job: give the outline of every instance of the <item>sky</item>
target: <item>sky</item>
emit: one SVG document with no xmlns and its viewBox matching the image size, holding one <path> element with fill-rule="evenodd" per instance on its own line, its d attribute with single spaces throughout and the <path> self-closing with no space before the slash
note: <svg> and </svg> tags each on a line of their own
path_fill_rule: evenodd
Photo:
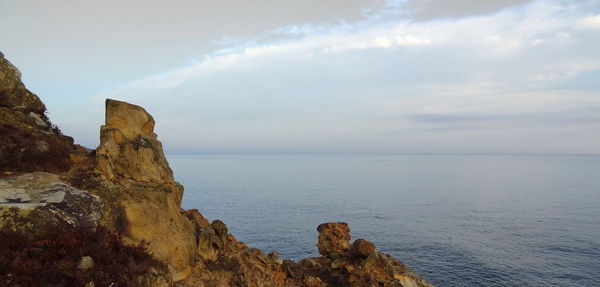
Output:
<svg viewBox="0 0 600 287">
<path fill-rule="evenodd" d="M 204 1 L 158 1 L 0 0 L 0 51 L 22 71 L 24 83 L 46 103 L 51 120 L 78 143 L 94 149 L 98 144 L 99 128 L 104 119 L 104 98 L 113 98 L 141 105 L 155 117 L 158 138 L 169 153 L 569 153 L 596 154 L 600 152 L 600 0 L 562 1 L 493 0 L 489 1 L 404 0 Z"/>
</svg>

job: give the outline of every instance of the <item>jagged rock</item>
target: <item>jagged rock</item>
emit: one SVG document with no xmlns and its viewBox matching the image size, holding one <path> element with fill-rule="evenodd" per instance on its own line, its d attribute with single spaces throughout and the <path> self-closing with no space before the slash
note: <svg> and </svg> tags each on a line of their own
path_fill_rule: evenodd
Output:
<svg viewBox="0 0 600 287">
<path fill-rule="evenodd" d="M 351 239 L 350 233 L 349 235 L 350 229 L 347 223 L 341 222 L 336 223 L 324 223 L 318 226 L 317 231 L 319 232 L 318 245 L 317 243 L 319 253 L 323 255 L 329 255 L 333 253 L 340 254 L 346 254 L 350 246 L 349 240 Z"/>
<path fill-rule="evenodd" d="M 154 118 L 141 107 L 124 102 L 106 99 L 106 108 L 105 124 L 101 127 L 100 138 L 100 144 L 96 152 L 97 158 L 97 164 L 99 171 L 109 179 L 112 180 L 125 178 L 143 182 L 168 183 L 174 182 L 172 171 L 164 155 L 161 143 L 157 140 L 157 136 L 154 132 Z"/>
<path fill-rule="evenodd" d="M 73 139 L 62 135 L 58 129 L 53 127 L 45 115 L 46 108 L 40 99 L 22 85 L 20 72 L 0 53 L 0 174 L 6 172 L 22 172 L 41 171 L 56 172 L 68 170 L 71 165 L 69 156 L 73 143 Z"/>
<path fill-rule="evenodd" d="M 100 218 L 101 213 L 102 203 L 99 197 L 82 190 L 77 189 L 61 181 L 57 175 L 43 172 L 36 172 L 14 177 L 0 179 L 0 211 L 7 212 L 13 208 L 18 208 L 26 221 L 30 222 L 26 224 L 22 224 L 22 227 L 32 228 L 43 223 L 62 221 L 75 226 L 95 226 Z"/>
<path fill-rule="evenodd" d="M 353 243 L 349 253 L 352 257 L 357 258 L 366 258 L 370 255 L 375 253 L 376 252 L 376 248 L 374 244 L 369 241 L 362 239 L 358 239 L 353 242 Z"/>
<path fill-rule="evenodd" d="M 0 107 L 5 107 L 25 111 L 31 111 L 39 114 L 45 112 L 46 108 L 40 99 L 34 94 L 27 90 L 21 80 L 21 74 L 19 70 L 6 59 L 4 58 L 4 54 L 0 53 Z"/>
<path fill-rule="evenodd" d="M 221 220 L 217 219 L 218 220 L 214 220 L 211 224 L 211 226 L 215 231 L 217 236 L 218 236 L 222 238 L 226 237 L 228 235 L 228 231 L 227 227 Z"/>
<path fill-rule="evenodd" d="M 209 226 L 203 229 L 202 229 L 198 237 L 198 245 L 197 247 L 198 251 L 198 255 L 205 260 L 209 261 L 213 261 L 217 259 L 217 250 L 214 246 L 218 246 L 217 236 L 213 228 Z"/>
<path fill-rule="evenodd" d="M 202 216 L 202 214 L 196 209 L 192 209 L 188 210 L 182 211 L 184 215 L 185 216 L 191 221 L 195 224 L 197 224 L 199 230 L 210 226 L 210 224 L 208 220 Z"/>
</svg>

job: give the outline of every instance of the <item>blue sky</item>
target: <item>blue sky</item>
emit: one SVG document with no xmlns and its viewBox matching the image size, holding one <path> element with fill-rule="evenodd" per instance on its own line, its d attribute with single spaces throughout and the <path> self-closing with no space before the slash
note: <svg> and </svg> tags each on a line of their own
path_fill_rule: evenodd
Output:
<svg viewBox="0 0 600 287">
<path fill-rule="evenodd" d="M 103 118 L 103 100 L 108 97 L 128 101 L 145 107 L 156 119 L 159 138 L 170 152 L 340 152 L 411 153 L 599 153 L 600 146 L 600 1 L 453 1 L 431 0 L 383 1 L 258 1 L 251 3 L 227 1 L 217 4 L 194 1 L 129 1 L 125 4 L 113 1 L 92 4 L 85 1 L 60 0 L 50 4 L 37 1 L 2 1 L 0 7 L 0 35 L 0 49 L 22 71 L 25 84 L 40 96 L 48 106 L 51 119 L 83 146 L 96 147 Z"/>
</svg>

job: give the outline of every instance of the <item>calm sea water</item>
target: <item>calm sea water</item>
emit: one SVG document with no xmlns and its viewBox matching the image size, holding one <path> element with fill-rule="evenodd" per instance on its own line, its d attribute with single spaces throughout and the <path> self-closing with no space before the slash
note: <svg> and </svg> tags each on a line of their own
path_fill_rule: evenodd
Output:
<svg viewBox="0 0 600 287">
<path fill-rule="evenodd" d="M 281 257 L 296 260 L 317 255 L 317 224 L 330 221 L 344 221 L 350 224 L 352 238 L 365 238 L 375 243 L 379 250 L 395 256 L 438 286 L 600 286 L 600 156 L 503 156 L 459 155 L 342 156 L 284 155 L 170 155 L 169 160 L 178 180 L 185 185 L 184 208 L 197 208 L 210 220 L 220 218 L 238 239 L 267 252 L 277 250 Z"/>
</svg>

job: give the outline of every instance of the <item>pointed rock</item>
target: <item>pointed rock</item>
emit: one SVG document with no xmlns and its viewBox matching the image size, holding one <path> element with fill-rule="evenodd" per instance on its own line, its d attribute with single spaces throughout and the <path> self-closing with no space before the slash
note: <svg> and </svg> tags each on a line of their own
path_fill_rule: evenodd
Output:
<svg viewBox="0 0 600 287">
<path fill-rule="evenodd" d="M 106 99 L 106 111 L 105 124 L 101 127 L 100 144 L 96 152 L 98 170 L 110 180 L 125 179 L 158 183 L 170 183 L 174 182 L 172 171 L 164 155 L 161 143 L 157 140 L 157 136 L 154 132 L 154 118 L 141 107 L 118 100 Z"/>
</svg>

